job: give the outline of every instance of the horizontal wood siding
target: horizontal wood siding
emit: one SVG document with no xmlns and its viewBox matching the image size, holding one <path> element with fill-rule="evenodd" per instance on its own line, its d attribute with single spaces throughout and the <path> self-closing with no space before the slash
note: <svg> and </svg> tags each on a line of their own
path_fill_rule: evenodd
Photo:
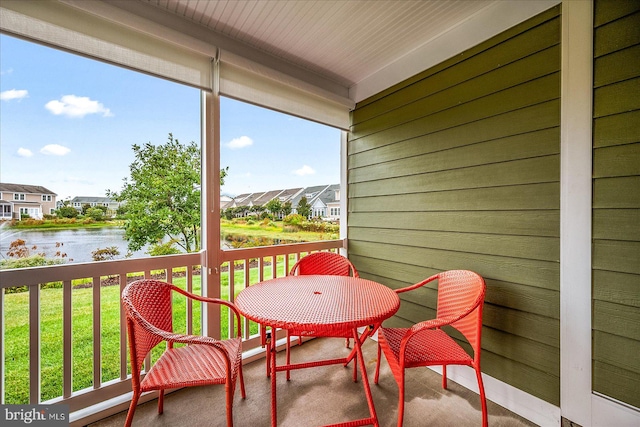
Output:
<svg viewBox="0 0 640 427">
<path fill-rule="evenodd" d="M 608 1 L 596 0 L 595 5 L 594 84 L 593 219 L 593 390 L 636 407 L 640 407 L 640 1 Z"/>
<path fill-rule="evenodd" d="M 450 269 L 471 269 L 485 277 L 488 287 L 484 316 L 483 372 L 553 404 L 559 405 L 559 300 L 560 42 L 561 22 L 559 5 L 357 105 L 353 113 L 348 149 L 348 181 L 349 185 L 348 228 L 349 255 L 362 275 L 395 288 L 409 285 L 437 272 Z M 435 287 L 402 295 L 401 310 L 388 324 L 404 325 L 434 316 L 436 296 Z"/>
</svg>

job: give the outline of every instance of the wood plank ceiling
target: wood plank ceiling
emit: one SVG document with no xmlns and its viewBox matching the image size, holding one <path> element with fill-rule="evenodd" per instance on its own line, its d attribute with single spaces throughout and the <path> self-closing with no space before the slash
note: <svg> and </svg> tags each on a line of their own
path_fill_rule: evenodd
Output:
<svg viewBox="0 0 640 427">
<path fill-rule="evenodd" d="M 225 36 L 329 79 L 345 87 L 351 87 L 418 48 L 464 22 L 495 2 L 495 0 L 438 0 L 420 1 L 398 0 L 322 0 L 318 1 L 270 0 L 139 0 L 182 18 L 187 19 Z"/>
</svg>

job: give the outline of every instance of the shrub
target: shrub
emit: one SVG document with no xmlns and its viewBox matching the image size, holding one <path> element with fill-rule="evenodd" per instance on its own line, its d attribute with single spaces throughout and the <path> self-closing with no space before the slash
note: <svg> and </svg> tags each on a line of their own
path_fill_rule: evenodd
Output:
<svg viewBox="0 0 640 427">
<path fill-rule="evenodd" d="M 302 224 L 305 220 L 305 219 L 306 218 L 301 215 L 297 214 L 291 214 L 286 216 L 283 220 L 284 224 L 294 225 L 298 225 Z"/>
<path fill-rule="evenodd" d="M 105 216 L 105 211 L 99 208 L 95 207 L 91 207 L 86 210 L 85 215 L 87 217 L 92 219 L 96 221 L 103 221 Z"/>
<path fill-rule="evenodd" d="M 93 260 L 95 261 L 114 260 L 120 254 L 119 250 L 116 245 L 102 249 L 97 249 L 96 251 L 92 251 L 91 255 Z"/>
<path fill-rule="evenodd" d="M 182 253 L 178 248 L 174 247 L 176 240 L 171 240 L 168 242 L 151 245 L 147 252 L 150 256 L 158 256 L 176 254 Z"/>
<path fill-rule="evenodd" d="M 69 205 L 67 205 L 60 207 L 57 211 L 57 215 L 63 218 L 74 218 L 78 216 L 78 212 L 74 207 Z"/>
</svg>

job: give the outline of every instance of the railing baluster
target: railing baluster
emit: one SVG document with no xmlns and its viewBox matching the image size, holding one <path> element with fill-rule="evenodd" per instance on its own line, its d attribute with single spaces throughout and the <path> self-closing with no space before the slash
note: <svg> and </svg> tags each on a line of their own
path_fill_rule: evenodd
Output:
<svg viewBox="0 0 640 427">
<path fill-rule="evenodd" d="M 72 284 L 71 280 L 65 280 L 63 283 L 63 397 L 67 398 L 71 396 L 73 389 L 73 375 L 72 364 L 73 360 L 72 335 L 73 328 L 72 317 Z"/>
<path fill-rule="evenodd" d="M 229 295 L 228 297 L 229 301 L 233 301 L 233 297 L 235 294 L 235 265 L 234 261 L 229 261 L 228 274 L 228 281 L 229 287 L 228 291 Z M 233 323 L 231 313 L 228 313 L 227 318 L 228 316 L 227 329 L 227 336 L 232 336 L 233 332 Z"/>
<path fill-rule="evenodd" d="M 41 354 L 40 311 L 40 283 L 29 287 L 29 329 L 30 333 L 29 342 L 29 385 L 29 401 L 32 405 L 40 403 L 41 378 Z"/>
<path fill-rule="evenodd" d="M 127 354 L 128 350 L 127 343 L 127 333 L 126 318 L 123 306 L 119 303 L 120 311 L 120 380 L 127 380 Z M 127 273 L 121 272 L 119 275 L 119 295 L 121 295 L 127 283 Z"/>
<path fill-rule="evenodd" d="M 186 298 L 186 334 L 193 335 L 193 306 L 191 298 Z M 188 292 L 193 293 L 193 276 L 192 278 L 193 266 L 188 264 L 185 268 L 185 287 Z"/>
<path fill-rule="evenodd" d="M 94 389 L 99 389 L 102 383 L 101 372 L 101 361 L 102 357 L 101 352 L 101 283 L 99 275 L 98 277 L 93 277 L 92 287 L 93 305 L 93 386 Z"/>
</svg>

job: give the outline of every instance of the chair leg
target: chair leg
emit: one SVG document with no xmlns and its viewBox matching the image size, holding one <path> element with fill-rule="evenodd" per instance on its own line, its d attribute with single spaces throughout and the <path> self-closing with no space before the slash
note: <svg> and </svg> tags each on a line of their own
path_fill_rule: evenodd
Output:
<svg viewBox="0 0 640 427">
<path fill-rule="evenodd" d="M 275 333 L 276 332 L 272 329 L 271 333 L 269 332 L 265 332 L 265 336 L 266 356 L 266 375 L 268 379 L 270 376 L 271 368 L 270 364 L 271 356 L 271 337 L 273 333 Z"/>
<path fill-rule="evenodd" d="M 140 394 L 134 391 L 125 423 L 125 427 L 129 427 L 131 426 L 134 415 L 140 395 Z"/>
<path fill-rule="evenodd" d="M 241 394 L 242 398 L 244 399 L 246 398 L 246 394 L 245 389 L 243 377 L 242 362 L 240 362 L 240 364 L 238 368 L 238 374 L 240 382 Z"/>
<path fill-rule="evenodd" d="M 399 393 L 398 412 L 398 422 L 397 427 L 403 427 L 404 410 L 405 390 L 405 386 L 404 369 L 401 374 L 400 379 L 398 382 Z"/>
<path fill-rule="evenodd" d="M 287 331 L 286 344 L 286 365 L 290 365 L 290 357 L 291 337 L 289 331 Z M 289 381 L 290 379 L 290 370 L 286 370 L 286 380 Z M 300 343 L 301 341 L 301 337 L 299 337 Z"/>
<path fill-rule="evenodd" d="M 381 347 L 379 343 L 378 342 L 377 349 L 377 357 L 375 373 L 374 378 L 374 383 L 378 385 L 379 379 L 379 374 L 381 359 Z"/>
<path fill-rule="evenodd" d="M 164 392 L 164 389 L 160 389 L 158 392 L 158 413 L 161 414 L 163 413 Z"/>
<path fill-rule="evenodd" d="M 225 385 L 226 397 L 226 407 L 227 423 L 227 427 L 233 427 L 233 413 L 232 409 L 233 405 L 233 390 L 231 386 L 229 379 Z"/>
<path fill-rule="evenodd" d="M 475 369 L 478 382 L 479 392 L 481 401 L 482 417 L 482 427 L 488 427 L 488 416 L 486 400 L 485 392 L 483 384 L 482 375 L 480 370 L 477 366 Z"/>
<path fill-rule="evenodd" d="M 447 389 L 447 380 L 446 365 L 443 365 L 442 368 L 442 387 L 443 389 Z"/>
</svg>

